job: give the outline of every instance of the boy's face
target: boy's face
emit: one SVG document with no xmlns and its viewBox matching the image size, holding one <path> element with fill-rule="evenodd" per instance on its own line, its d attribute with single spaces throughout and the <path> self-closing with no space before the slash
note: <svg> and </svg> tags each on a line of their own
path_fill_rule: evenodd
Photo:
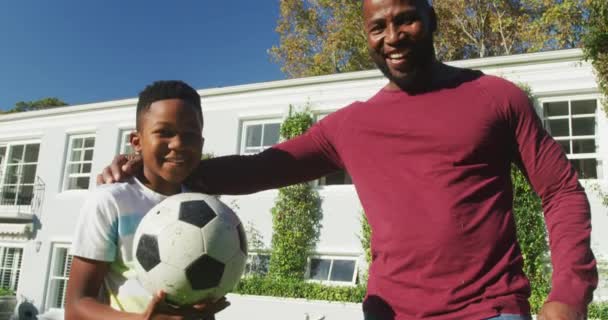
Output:
<svg viewBox="0 0 608 320">
<path fill-rule="evenodd" d="M 144 111 L 140 116 L 139 131 L 131 135 L 131 142 L 135 150 L 142 155 L 144 166 L 144 176 L 155 190 L 160 192 L 167 191 L 179 186 L 199 164 L 204 140 L 202 136 L 202 124 L 199 114 L 183 100 L 179 99 L 158 100 L 151 104 L 148 110 Z"/>
</svg>

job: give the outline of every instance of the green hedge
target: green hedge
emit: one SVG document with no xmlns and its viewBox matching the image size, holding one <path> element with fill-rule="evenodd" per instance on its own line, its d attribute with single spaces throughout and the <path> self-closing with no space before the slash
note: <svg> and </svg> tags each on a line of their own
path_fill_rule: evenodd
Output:
<svg viewBox="0 0 608 320">
<path fill-rule="evenodd" d="M 0 296 L 15 296 L 15 292 L 12 289 L 0 287 Z"/>
<path fill-rule="evenodd" d="M 277 297 L 296 298 L 301 298 L 311 300 L 320 300 L 359 303 L 362 302 L 365 296 L 366 289 L 364 285 L 354 286 L 329 286 L 318 283 L 301 281 L 281 278 L 281 279 L 257 276 L 253 276 L 242 279 L 237 286 L 234 292 L 240 294 Z"/>
<path fill-rule="evenodd" d="M 241 279 L 234 292 L 235 294 L 292 298 L 298 298 L 310 300 L 319 300 L 339 302 L 361 303 L 365 296 L 366 289 L 364 285 L 360 285 L 352 287 L 348 286 L 329 286 L 316 283 L 284 279 L 276 279 L 258 276 Z M 608 302 L 597 302 L 590 305 L 588 311 L 588 319 L 608 319 Z"/>
</svg>

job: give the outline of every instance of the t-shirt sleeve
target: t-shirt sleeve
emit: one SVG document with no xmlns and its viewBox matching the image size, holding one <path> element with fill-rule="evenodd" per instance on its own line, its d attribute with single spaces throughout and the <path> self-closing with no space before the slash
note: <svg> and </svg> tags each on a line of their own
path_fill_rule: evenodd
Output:
<svg viewBox="0 0 608 320">
<path fill-rule="evenodd" d="M 75 234 L 72 241 L 71 254 L 75 256 L 96 260 L 110 262 L 114 261 L 117 253 L 117 226 L 118 210 L 111 194 L 105 190 L 98 189 L 90 192 L 85 202 L 80 211 Z"/>
<path fill-rule="evenodd" d="M 590 247 L 591 224 L 590 207 L 584 190 L 578 180 L 578 175 L 559 144 L 547 133 L 526 94 L 514 85 L 509 83 L 501 87 L 502 96 L 508 99 L 506 115 L 515 143 L 515 162 L 525 173 L 534 189 L 541 199 L 550 242 L 551 258 L 553 267 L 551 291 L 547 301 L 558 301 L 572 306 L 584 313 L 592 298 L 592 294 L 598 279 L 595 259 Z"/>
</svg>

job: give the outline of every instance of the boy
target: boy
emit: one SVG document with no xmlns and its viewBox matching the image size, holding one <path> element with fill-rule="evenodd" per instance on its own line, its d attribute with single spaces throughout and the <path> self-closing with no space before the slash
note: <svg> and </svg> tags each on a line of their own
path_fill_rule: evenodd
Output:
<svg viewBox="0 0 608 320">
<path fill-rule="evenodd" d="M 133 148 L 143 159 L 143 171 L 138 175 L 119 184 L 100 186 L 91 192 L 82 209 L 72 249 L 73 261 L 66 296 L 66 319 L 214 319 L 213 314 L 227 306 L 225 299 L 207 306 L 203 304 L 185 308 L 175 308 L 163 307 L 164 292 L 152 295 L 145 290 L 137 280 L 133 266 L 132 240 L 137 226 L 149 209 L 169 196 L 181 192 L 184 179 L 199 165 L 204 139 L 202 135 L 203 122 L 200 97 L 196 91 L 182 81 L 158 81 L 148 86 L 140 93 L 136 114 L 136 131 L 129 136 Z"/>
</svg>

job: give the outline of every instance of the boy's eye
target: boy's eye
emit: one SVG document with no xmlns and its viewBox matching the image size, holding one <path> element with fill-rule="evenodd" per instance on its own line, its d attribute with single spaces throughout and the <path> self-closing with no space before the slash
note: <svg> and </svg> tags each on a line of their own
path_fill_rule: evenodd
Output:
<svg viewBox="0 0 608 320">
<path fill-rule="evenodd" d="M 155 132 L 155 133 L 160 136 L 163 137 L 170 137 L 174 135 L 175 134 L 172 130 L 164 129 L 160 129 Z"/>
</svg>

